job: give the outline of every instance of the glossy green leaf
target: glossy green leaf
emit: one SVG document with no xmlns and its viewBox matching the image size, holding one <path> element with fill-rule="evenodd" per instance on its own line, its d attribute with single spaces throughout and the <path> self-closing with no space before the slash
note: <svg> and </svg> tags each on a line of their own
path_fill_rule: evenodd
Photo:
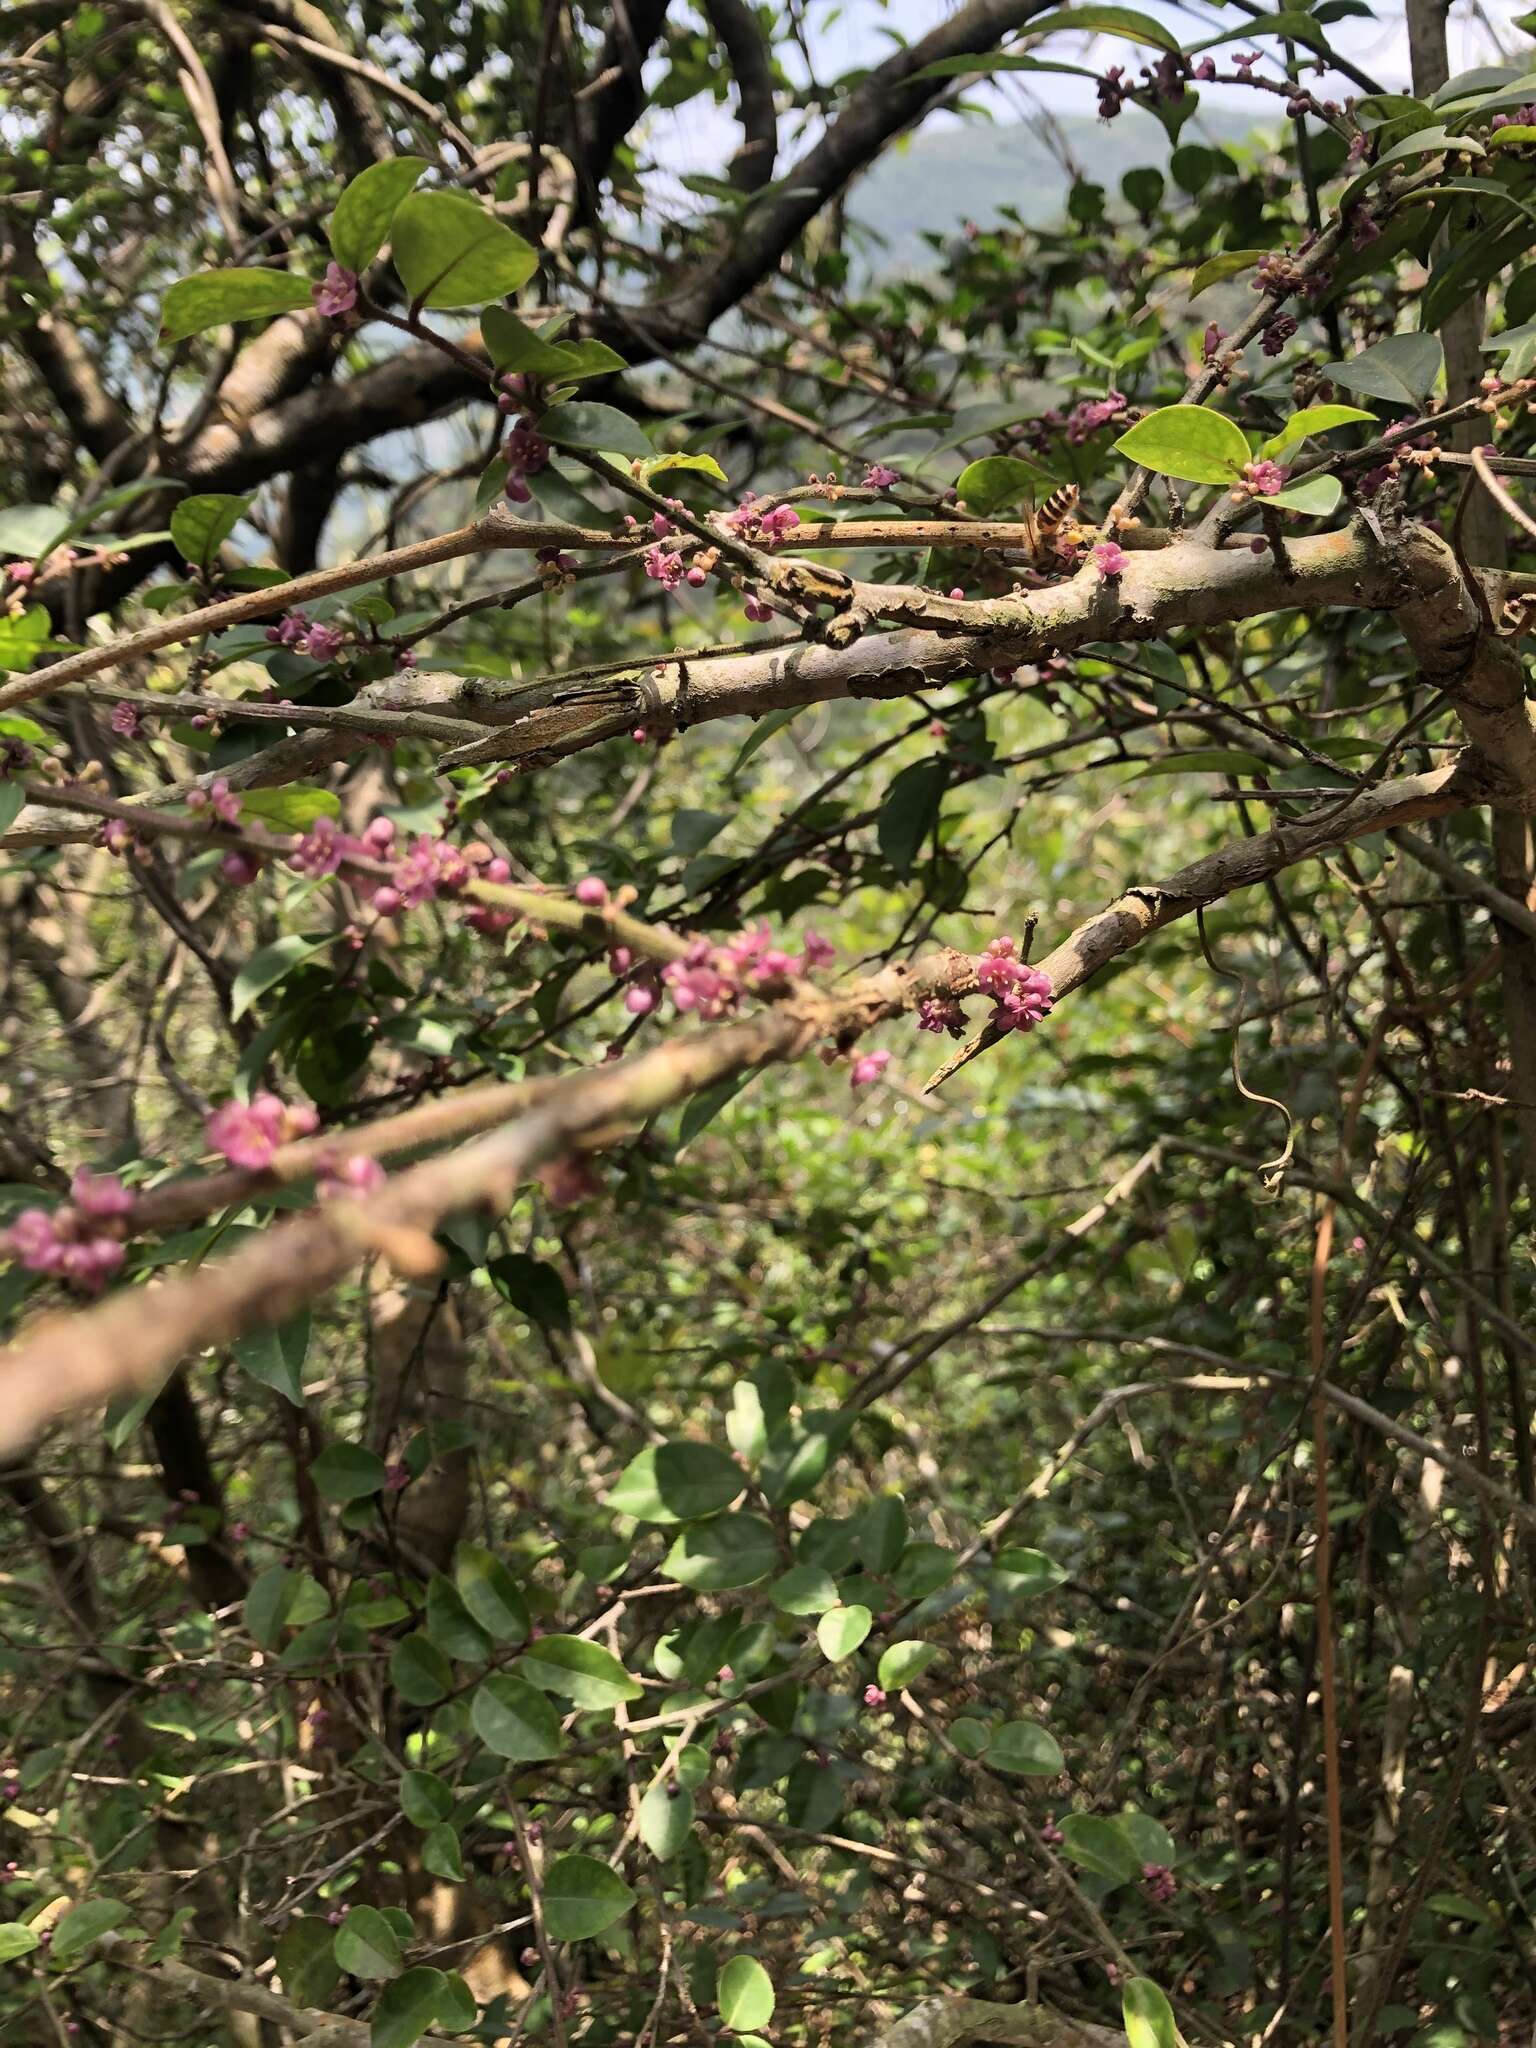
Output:
<svg viewBox="0 0 1536 2048">
<path fill-rule="evenodd" d="M 403 1965 L 403 1957 L 399 1939 L 393 1926 L 381 1911 L 367 1904 L 351 1908 L 334 1937 L 334 1956 L 340 1968 L 351 1975 L 374 1981 L 390 1980 L 399 1975 Z"/>
<path fill-rule="evenodd" d="M 880 1687 L 888 1692 L 902 1689 L 914 1682 L 942 1653 L 940 1646 L 908 1638 L 893 1644 L 881 1656 L 877 1670 L 877 1681 Z"/>
<path fill-rule="evenodd" d="M 751 1956 L 738 1955 L 731 1958 L 720 1972 L 717 1991 L 717 2004 L 723 2023 L 737 2033 L 766 2026 L 772 2018 L 776 2001 L 772 1981 L 761 1963 Z"/>
<path fill-rule="evenodd" d="M 821 1616 L 816 1629 L 817 1638 L 823 1653 L 829 1662 L 838 1662 L 852 1655 L 868 1636 L 873 1620 L 871 1610 L 860 1603 L 832 1608 Z"/>
<path fill-rule="evenodd" d="M 823 1613 L 839 1604 L 839 1596 L 836 1583 L 829 1573 L 816 1566 L 806 1564 L 793 1567 L 769 1587 L 769 1597 L 775 1607 L 784 1613 L 800 1616 Z"/>
<path fill-rule="evenodd" d="M 545 1694 L 510 1674 L 492 1674 L 478 1687 L 471 1703 L 471 1721 L 478 1736 L 493 1753 L 514 1762 L 536 1762 L 556 1757 L 564 1746 L 559 1715 Z"/>
<path fill-rule="evenodd" d="M 1376 416 L 1365 409 L 1336 403 L 1325 403 L 1302 408 L 1288 418 L 1278 433 L 1263 444 L 1260 453 L 1264 458 L 1279 459 L 1284 451 L 1307 439 L 1349 424 L 1376 424 Z"/>
<path fill-rule="evenodd" d="M 1166 1997 L 1153 1980 L 1138 1976 L 1126 1980 L 1122 1994 L 1124 2023 L 1128 2048 L 1181 2048 L 1172 2010 Z"/>
<path fill-rule="evenodd" d="M 551 1938 L 558 1941 L 586 1939 L 602 1933 L 629 1912 L 635 1902 L 635 1893 L 616 1872 L 594 1857 L 578 1853 L 559 1857 L 547 1870 L 541 1892 L 546 1929 Z"/>
<path fill-rule="evenodd" d="M 460 1661 L 485 1662 L 492 1649 L 492 1638 L 471 1615 L 455 1585 L 439 1572 L 430 1579 L 427 1592 L 426 1629 L 432 1641 L 449 1658 Z"/>
<path fill-rule="evenodd" d="M 457 1830 L 446 1821 L 433 1825 L 427 1832 L 420 1851 L 422 1866 L 431 1874 L 451 1883 L 461 1883 L 466 1880 Z"/>
<path fill-rule="evenodd" d="M 309 306 L 312 302 L 311 281 L 279 270 L 256 268 L 235 268 L 195 274 L 169 286 L 162 301 L 161 340 L 173 343 L 217 326 L 263 318 Z"/>
<path fill-rule="evenodd" d="M 231 992 L 232 1017 L 236 1021 L 248 1012 L 258 998 L 278 985 L 297 968 L 333 943 L 333 936 L 313 937 L 290 932 L 251 955 L 236 977 Z"/>
<path fill-rule="evenodd" d="M 454 1555 L 454 1583 L 467 1611 L 474 1621 L 499 1643 L 520 1643 L 527 1638 L 531 1624 L 526 1599 L 507 1568 L 486 1549 L 472 1544 L 460 1544 Z"/>
<path fill-rule="evenodd" d="M 403 1699 L 414 1705 L 426 1706 L 435 1704 L 446 1697 L 453 1684 L 452 1670 L 447 1658 L 426 1633 L 416 1630 L 403 1638 L 391 1653 L 389 1669 L 390 1683 Z"/>
<path fill-rule="evenodd" d="M 427 1828 L 447 1819 L 453 1810 L 454 1798 L 450 1786 L 433 1773 L 422 1770 L 408 1770 L 402 1775 L 400 1791 L 402 1809 L 412 1824 Z"/>
<path fill-rule="evenodd" d="M 1222 282 L 1256 267 L 1267 252 L 1259 249 L 1225 250 L 1201 263 L 1194 272 L 1189 285 L 1189 298 L 1194 299 L 1215 283 Z"/>
<path fill-rule="evenodd" d="M 1044 1553 L 1036 1549 L 1020 1547 L 1008 1549 L 999 1554 L 994 1565 L 994 1577 L 999 1591 L 1014 1597 L 1028 1597 L 1049 1591 L 1065 1582 L 1069 1574 Z"/>
<path fill-rule="evenodd" d="M 1029 20 L 1027 25 L 1031 35 L 1041 35 L 1057 31 L 1110 34 L 1139 45 L 1177 55 L 1182 48 L 1176 35 L 1156 19 L 1137 10 L 1115 5 L 1086 4 L 1066 6 Z"/>
<path fill-rule="evenodd" d="M 538 266 L 538 252 L 473 197 L 450 191 L 413 192 L 399 202 L 390 225 L 391 258 L 412 301 L 430 309 L 455 309 L 481 305 L 514 292 L 532 277 Z"/>
<path fill-rule="evenodd" d="M 1324 364 L 1322 374 L 1355 393 L 1416 410 L 1434 386 L 1443 365 L 1444 351 L 1436 335 L 1421 333 L 1394 334 L 1350 359 Z"/>
<path fill-rule="evenodd" d="M 85 1901 L 70 1908 L 54 1925 L 50 1951 L 53 1961 L 62 1964 L 74 1961 L 104 1934 L 122 1925 L 129 1917 L 129 1907 L 123 1902 L 108 1898 L 98 1898 Z"/>
<path fill-rule="evenodd" d="M 387 1474 L 384 1459 L 363 1445 L 347 1442 L 334 1442 L 325 1448 L 313 1462 L 311 1474 L 317 1489 L 324 1497 L 334 1502 L 343 1503 L 375 1494 L 383 1487 Z"/>
<path fill-rule="evenodd" d="M 625 1469 L 607 1495 L 610 1510 L 648 1523 L 673 1524 L 701 1519 L 725 1509 L 743 1491 L 744 1475 L 731 1456 L 711 1444 L 675 1440 L 643 1450 Z"/>
<path fill-rule="evenodd" d="M 1015 506 L 1049 494 L 1057 481 L 1042 465 L 1013 456 L 993 455 L 967 464 L 956 481 L 956 494 L 968 510 L 982 518 L 987 518 L 1007 507 Z"/>
<path fill-rule="evenodd" d="M 1221 484 L 1238 481 L 1249 459 L 1248 442 L 1238 427 L 1230 420 L 1202 405 L 1179 404 L 1157 409 L 1132 426 L 1114 444 L 1116 451 L 1144 468 L 1188 482 Z"/>
<path fill-rule="evenodd" d="M 1049 1777 L 1059 1775 L 1065 1768 L 1065 1758 L 1058 1743 L 1048 1730 L 1034 1723 L 1017 1720 L 1005 1723 L 995 1731 L 987 1748 L 987 1762 L 994 1767 L 1016 1775 Z"/>
<path fill-rule="evenodd" d="M 673 1781 L 663 1781 L 650 1786 L 640 1803 L 638 1822 L 641 1839 L 654 1856 L 666 1862 L 678 1854 L 689 1837 L 695 1810 L 692 1793 Z"/>
<path fill-rule="evenodd" d="M 932 758 L 907 765 L 892 781 L 882 804 L 877 825 L 877 839 L 881 852 L 901 876 L 909 875 L 922 848 L 936 826 L 949 780 L 949 771 L 942 759 Z"/>
<path fill-rule="evenodd" d="M 627 1673 L 618 1659 L 601 1645 L 576 1636 L 556 1634 L 540 1638 L 526 1648 L 517 1661 L 517 1673 L 530 1684 L 571 1700 L 579 1708 L 603 1710 L 643 1696 L 643 1688 Z"/>
<path fill-rule="evenodd" d="M 1302 478 L 1260 501 L 1287 511 L 1314 517 L 1329 517 L 1337 509 L 1342 497 L 1342 485 L 1337 477 L 1330 475 Z"/>
<path fill-rule="evenodd" d="M 329 241 L 337 264 L 354 273 L 361 273 L 379 252 L 388 238 L 396 210 L 427 168 L 426 159 L 404 156 L 369 165 L 349 182 L 339 198 L 329 225 Z"/>
<path fill-rule="evenodd" d="M 656 452 L 635 422 L 615 407 L 591 401 L 570 401 L 551 407 L 538 421 L 538 432 L 554 445 L 616 454 L 624 457 L 646 459 L 653 457 Z"/>
<path fill-rule="evenodd" d="M 327 1920 L 317 1915 L 300 1915 L 290 1920 L 278 1939 L 275 1951 L 275 1964 L 284 1995 L 295 2004 L 306 2007 L 323 2006 L 343 1975 L 334 1953 L 335 1931 Z"/>
<path fill-rule="evenodd" d="M 494 1286 L 508 1302 L 542 1329 L 569 1330 L 571 1323 L 569 1296 L 564 1280 L 556 1267 L 549 1262 L 523 1253 L 504 1254 L 489 1262 L 487 1269 Z"/>
<path fill-rule="evenodd" d="M 0 1965 L 11 1962 L 39 1948 L 39 1936 L 32 1928 L 17 1922 L 0 1924 Z"/>
<path fill-rule="evenodd" d="M 1069 1814 L 1060 1823 L 1065 1854 L 1080 1866 L 1116 1883 L 1127 1882 L 1139 1876 L 1142 1863 L 1127 1835 L 1111 1819 L 1092 1814 Z"/>
<path fill-rule="evenodd" d="M 416 1965 L 387 1984 L 380 1996 L 370 2023 L 370 2048 L 412 2048 L 436 2023 L 445 1988 L 445 1979 L 438 1969 Z"/>
<path fill-rule="evenodd" d="M 169 525 L 172 542 L 185 562 L 195 568 L 207 569 L 213 562 L 224 542 L 247 510 L 251 501 L 249 497 L 226 494 L 200 494 L 183 498 L 172 511 Z"/>
<path fill-rule="evenodd" d="M 281 1566 L 270 1566 L 251 1583 L 243 1608 L 246 1627 L 256 1642 L 266 1649 L 274 1649 L 286 1628 L 300 1628 L 328 1613 L 329 1601 L 322 1587 L 308 1573 Z"/>
<path fill-rule="evenodd" d="M 773 1529 L 761 1516 L 740 1511 L 688 1526 L 677 1538 L 662 1565 L 662 1573 L 697 1591 L 729 1590 L 751 1585 L 768 1576 L 780 1560 Z"/>
</svg>

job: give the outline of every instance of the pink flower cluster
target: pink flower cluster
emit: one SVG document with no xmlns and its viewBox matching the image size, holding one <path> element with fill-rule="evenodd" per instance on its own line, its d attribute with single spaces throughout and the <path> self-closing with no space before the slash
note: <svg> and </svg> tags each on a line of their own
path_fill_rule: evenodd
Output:
<svg viewBox="0 0 1536 2048">
<path fill-rule="evenodd" d="M 1102 578 L 1111 579 L 1120 577 L 1129 565 L 1129 557 L 1119 545 L 1111 540 L 1098 543 L 1092 550 L 1090 558 L 1094 567 Z"/>
<path fill-rule="evenodd" d="M 693 940 L 684 959 L 666 964 L 661 977 L 679 1011 L 714 1020 L 731 1012 L 742 994 L 796 974 L 806 975 L 834 958 L 833 947 L 815 931 L 806 932 L 804 949 L 798 959 L 774 944 L 770 927 L 764 922 L 738 933 L 721 946 L 701 937 Z"/>
<path fill-rule="evenodd" d="M 359 292 L 359 280 L 357 274 L 332 260 L 328 265 L 323 280 L 312 287 L 312 295 L 317 310 L 325 317 L 335 319 L 351 313 L 356 308 Z"/>
<path fill-rule="evenodd" d="M 444 838 L 419 834 L 402 854 L 394 852 L 395 826 L 386 818 L 374 818 L 359 837 L 344 832 L 332 817 L 321 817 L 298 839 L 287 855 L 289 865 L 301 874 L 318 879 L 350 867 L 349 881 L 381 916 L 391 916 L 404 908 L 416 908 L 441 896 L 455 896 L 477 879 L 500 883 L 511 880 L 511 865 L 478 842 L 460 850 Z M 516 912 L 478 905 L 466 918 L 472 928 L 486 934 L 502 931 L 515 921 Z M 355 864 L 388 865 L 388 875 L 376 875 Z"/>
<path fill-rule="evenodd" d="M 292 609 L 285 614 L 279 623 L 266 629 L 265 637 L 269 644 L 282 646 L 321 662 L 331 661 L 344 645 L 346 636 L 340 629 L 320 623 L 312 623 L 301 609 Z"/>
<path fill-rule="evenodd" d="M 141 736 L 141 725 L 138 711 L 133 705 L 125 701 L 120 701 L 114 705 L 110 718 L 110 727 L 114 734 L 127 739 L 135 739 Z"/>
<path fill-rule="evenodd" d="M 963 1036 L 967 1022 L 965 1011 L 955 998 L 928 996 L 920 999 L 917 1009 L 917 1023 L 920 1030 L 936 1033 L 944 1033 L 957 1038 Z"/>
<path fill-rule="evenodd" d="M 642 560 L 645 575 L 651 580 L 657 581 L 667 592 L 676 589 L 684 580 L 685 564 L 680 554 L 655 543 L 647 550 Z"/>
<path fill-rule="evenodd" d="M 1250 492 L 1258 496 L 1274 496 L 1284 488 L 1289 476 L 1288 468 L 1269 460 L 1256 460 L 1245 466 L 1242 479 Z"/>
<path fill-rule="evenodd" d="M 863 478 L 863 487 L 869 489 L 888 490 L 901 480 L 899 472 L 882 463 L 876 462 L 868 467 Z"/>
<path fill-rule="evenodd" d="M 749 592 L 744 598 L 743 609 L 746 619 L 752 623 L 766 623 L 774 617 L 773 608 L 767 601 Z"/>
<path fill-rule="evenodd" d="M 537 433 L 528 420 L 519 418 L 511 429 L 504 446 L 503 454 L 508 466 L 504 489 L 508 500 L 515 503 L 527 503 L 532 495 L 525 479 L 527 475 L 541 472 L 550 460 L 549 444 Z"/>
<path fill-rule="evenodd" d="M 51 1212 L 37 1206 L 21 1211 L 1 1241 L 8 1253 L 29 1270 L 59 1277 L 88 1292 L 98 1292 L 123 1263 L 122 1221 L 134 1207 L 134 1197 L 114 1175 L 97 1175 L 81 1168 L 72 1177 L 69 1201 Z"/>
<path fill-rule="evenodd" d="M 1122 421 L 1129 410 L 1129 399 L 1118 390 L 1112 390 L 1101 399 L 1079 401 L 1066 417 L 1064 429 L 1066 440 L 1075 445 L 1080 444 L 1105 427 Z"/>
<path fill-rule="evenodd" d="M 232 1165 L 250 1171 L 265 1171 L 281 1145 L 312 1134 L 318 1126 L 318 1112 L 310 1104 L 285 1105 L 277 1095 L 263 1090 L 246 1103 L 231 1100 L 212 1113 L 205 1124 L 207 1142 Z"/>
<path fill-rule="evenodd" d="M 1015 942 L 1010 936 L 992 940 L 978 961 L 977 978 L 980 989 L 994 998 L 996 1005 L 990 1023 L 997 1030 L 1031 1030 L 1053 1007 L 1054 989 L 1049 976 L 1018 959 Z"/>
<path fill-rule="evenodd" d="M 798 512 L 791 506 L 782 505 L 766 511 L 761 510 L 758 495 L 749 491 L 743 496 L 737 509 L 726 516 L 725 524 L 742 539 L 765 548 L 771 547 L 797 529 L 800 523 Z"/>
<path fill-rule="evenodd" d="M 1166 1904 L 1177 1892 L 1177 1881 L 1170 1867 L 1150 1862 L 1142 1866 L 1143 1888 L 1147 1896 L 1156 1903 Z"/>
<path fill-rule="evenodd" d="M 231 791 L 227 778 L 219 776 L 205 789 L 195 788 L 186 796 L 187 808 L 195 812 L 208 807 L 223 824 L 236 825 L 240 817 L 240 800 Z"/>
<path fill-rule="evenodd" d="M 883 1048 L 859 1055 L 852 1064 L 850 1075 L 850 1085 L 855 1089 L 869 1085 L 879 1079 L 891 1059 L 891 1053 Z"/>
<path fill-rule="evenodd" d="M 362 1154 L 353 1155 L 322 1162 L 317 1172 L 316 1189 L 317 1198 L 321 1202 L 374 1193 L 387 1179 L 384 1169 L 377 1159 Z"/>
</svg>

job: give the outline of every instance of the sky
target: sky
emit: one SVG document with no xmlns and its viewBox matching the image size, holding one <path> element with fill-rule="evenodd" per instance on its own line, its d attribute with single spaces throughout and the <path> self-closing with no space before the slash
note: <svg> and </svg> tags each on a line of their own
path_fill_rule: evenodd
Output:
<svg viewBox="0 0 1536 2048">
<path fill-rule="evenodd" d="M 824 83 L 854 69 L 878 64 L 894 48 L 893 33 L 914 42 L 956 11 L 948 0 L 804 0 L 807 37 L 818 78 Z M 740 136 L 729 111 L 697 101 L 652 116 L 651 144 L 673 178 L 699 173 L 718 176 Z M 1525 9 L 1518 0 L 1489 0 L 1486 5 L 1457 0 L 1450 15 L 1449 44 L 1453 72 L 1527 53 L 1536 71 L 1536 50 L 1529 35 L 1511 25 Z M 1331 24 L 1338 49 L 1390 90 L 1407 91 L 1409 79 L 1408 43 L 1402 6 L 1376 3 L 1371 17 L 1351 16 Z M 1052 112 L 1093 114 L 1097 98 L 1088 80 L 1014 73 L 970 94 L 1003 121 L 1025 121 L 1044 99 Z M 1187 6 L 1140 0 L 1140 10 L 1162 20 L 1185 44 L 1240 24 L 1240 11 L 1217 0 L 1191 0 Z M 1062 36 L 1052 39 L 1051 54 L 1101 70 L 1118 62 L 1134 72 L 1152 53 L 1109 36 Z M 1201 93 L 1240 112 L 1273 113 L 1272 99 L 1231 87 L 1206 88 Z M 1326 97 L 1346 98 L 1360 89 L 1335 73 L 1313 85 Z M 806 67 L 787 32 L 779 47 L 784 66 L 803 81 Z M 682 211 L 699 203 L 674 187 Z M 943 112 L 929 118 L 936 124 L 957 118 Z M 781 173 L 794 156 L 782 154 Z"/>
</svg>

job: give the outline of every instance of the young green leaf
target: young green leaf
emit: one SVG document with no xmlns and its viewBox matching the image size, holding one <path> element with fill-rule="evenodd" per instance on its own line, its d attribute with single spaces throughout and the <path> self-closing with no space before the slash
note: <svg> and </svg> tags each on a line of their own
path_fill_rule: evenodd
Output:
<svg viewBox="0 0 1536 2048">
<path fill-rule="evenodd" d="M 1169 2002 L 1159 1987 L 1150 1979 L 1138 1976 L 1128 1979 L 1123 1988 L 1123 2015 L 1128 2048 L 1180 2048 L 1180 2039 Z"/>
<path fill-rule="evenodd" d="M 1060 1774 L 1065 1769 L 1065 1759 L 1061 1748 L 1049 1731 L 1031 1722 L 1011 1721 L 996 1729 L 987 1751 L 988 1763 L 1011 1774 L 1048 1777 Z"/>
<path fill-rule="evenodd" d="M 627 1672 L 615 1656 L 600 1645 L 576 1636 L 555 1634 L 541 1638 L 529 1646 L 518 1659 L 517 1671 L 528 1683 L 571 1700 L 578 1707 L 595 1710 L 606 1709 L 643 1696 L 643 1689 Z"/>
<path fill-rule="evenodd" d="M 872 1610 L 860 1604 L 835 1607 L 821 1615 L 817 1625 L 817 1640 L 828 1662 L 838 1662 L 852 1655 L 866 1639 L 873 1622 Z"/>
<path fill-rule="evenodd" d="M 334 1956 L 339 1967 L 351 1975 L 374 1981 L 388 1980 L 398 1976 L 404 1963 L 400 1943 L 394 1928 L 380 1910 L 362 1904 L 350 1910 L 334 1937 Z"/>
<path fill-rule="evenodd" d="M 393 262 L 412 301 L 430 309 L 448 310 L 480 305 L 518 290 L 538 269 L 538 252 L 476 200 L 458 192 L 412 192 L 397 206 L 389 229 Z"/>
<path fill-rule="evenodd" d="M 226 494 L 200 494 L 183 498 L 171 512 L 170 531 L 172 542 L 182 557 L 191 567 L 206 570 L 212 563 L 222 545 L 247 510 L 251 501 L 249 497 Z"/>
<path fill-rule="evenodd" d="M 731 1958 L 720 1972 L 716 2002 L 724 2024 L 737 2033 L 766 2026 L 772 2017 L 776 2001 L 772 1982 L 762 1964 L 751 1956 L 738 1955 Z"/>
<path fill-rule="evenodd" d="M 514 1643 L 525 1641 L 530 1629 L 530 1617 L 526 1600 L 507 1568 L 490 1552 L 476 1545 L 460 1544 L 454 1555 L 454 1576 L 457 1590 L 470 1617 L 497 1642 Z"/>
<path fill-rule="evenodd" d="M 662 1565 L 664 1574 L 697 1591 L 731 1590 L 751 1585 L 768 1576 L 778 1562 L 779 1554 L 772 1527 L 758 1515 L 738 1511 L 688 1526 L 677 1538 Z"/>
<path fill-rule="evenodd" d="M 657 1859 L 666 1862 L 678 1854 L 689 1837 L 695 1809 L 692 1794 L 675 1782 L 663 1781 L 652 1785 L 641 1800 L 638 1818 L 639 1833 L 646 1846 Z"/>
<path fill-rule="evenodd" d="M 471 1703 L 471 1722 L 479 1737 L 494 1754 L 515 1762 L 536 1762 L 556 1757 L 564 1744 L 558 1714 L 545 1694 L 510 1674 L 492 1674 L 478 1687 Z"/>
<path fill-rule="evenodd" d="M 216 326 L 258 319 L 309 306 L 312 302 L 311 281 L 279 270 L 259 268 L 235 268 L 195 274 L 171 284 L 162 301 L 161 340 L 174 343 Z"/>
<path fill-rule="evenodd" d="M 646 1448 L 627 1466 L 607 1495 L 610 1510 L 656 1524 L 673 1524 L 705 1518 L 729 1506 L 743 1489 L 744 1475 L 733 1459 L 714 1445 L 678 1440 Z"/>
<path fill-rule="evenodd" d="M 545 1873 L 542 1898 L 546 1929 L 552 1940 L 563 1941 L 585 1939 L 600 1934 L 627 1914 L 635 1903 L 635 1893 L 613 1869 L 593 1856 L 577 1853 L 558 1858 Z"/>
<path fill-rule="evenodd" d="M 425 158 L 403 156 L 370 165 L 353 178 L 341 194 L 329 226 L 330 245 L 337 264 L 355 273 L 361 273 L 379 252 L 389 235 L 392 222 L 400 203 L 413 190 L 427 166 Z"/>
<path fill-rule="evenodd" d="M 413 2048 L 423 2035 L 436 2024 L 446 1988 L 443 1972 L 431 1967 L 417 1965 L 387 1984 L 376 2005 L 370 2024 L 370 2048 Z"/>
<path fill-rule="evenodd" d="M 1234 422 L 1204 406 L 1183 403 L 1158 409 L 1135 424 L 1114 443 L 1115 450 L 1142 467 L 1187 482 L 1217 484 L 1237 482 L 1249 458 L 1248 441 Z"/>
</svg>

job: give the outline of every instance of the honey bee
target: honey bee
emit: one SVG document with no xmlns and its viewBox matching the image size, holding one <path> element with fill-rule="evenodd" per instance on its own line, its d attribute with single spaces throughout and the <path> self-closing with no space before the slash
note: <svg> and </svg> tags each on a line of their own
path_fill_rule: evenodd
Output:
<svg viewBox="0 0 1536 2048">
<path fill-rule="evenodd" d="M 1073 540 L 1075 530 L 1068 526 L 1080 495 L 1077 484 L 1069 483 L 1055 489 L 1037 509 L 1032 504 L 1026 513 L 1025 523 L 1028 533 L 1028 553 L 1035 562 L 1054 558 L 1059 542 Z"/>
</svg>

